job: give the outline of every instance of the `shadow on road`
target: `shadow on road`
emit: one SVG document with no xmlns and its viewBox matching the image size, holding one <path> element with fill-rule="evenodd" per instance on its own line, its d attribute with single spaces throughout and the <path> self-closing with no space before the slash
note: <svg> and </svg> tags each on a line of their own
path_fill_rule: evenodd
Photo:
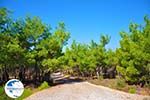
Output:
<svg viewBox="0 0 150 100">
<path fill-rule="evenodd" d="M 61 80 L 56 83 L 53 83 L 53 85 L 68 84 L 71 84 L 79 82 L 84 82 L 84 80 L 79 78 L 69 77 L 71 78 L 68 78 Z"/>
</svg>

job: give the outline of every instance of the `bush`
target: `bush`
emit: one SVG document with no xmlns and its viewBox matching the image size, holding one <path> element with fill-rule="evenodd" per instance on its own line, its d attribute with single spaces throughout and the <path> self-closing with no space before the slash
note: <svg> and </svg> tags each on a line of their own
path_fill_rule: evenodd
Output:
<svg viewBox="0 0 150 100">
<path fill-rule="evenodd" d="M 117 79 L 116 83 L 116 87 L 117 89 L 121 89 L 125 87 L 126 85 L 125 81 L 122 79 Z"/>
<path fill-rule="evenodd" d="M 129 93 L 135 94 L 136 92 L 136 88 L 134 87 L 132 87 L 129 89 Z"/>
<path fill-rule="evenodd" d="M 41 90 L 45 89 L 49 87 L 48 83 L 45 81 L 37 88 L 40 90 Z"/>
<path fill-rule="evenodd" d="M 5 92 L 4 87 L 0 87 L 0 100 L 14 100 L 10 98 L 5 94 Z"/>
<path fill-rule="evenodd" d="M 3 94 L 4 90 L 4 88 L 2 87 L 0 87 L 0 95 Z"/>
<path fill-rule="evenodd" d="M 28 89 L 25 89 L 22 95 L 18 98 L 16 99 L 18 100 L 22 100 L 27 97 L 31 95 L 32 94 L 32 90 L 30 88 L 26 88 Z"/>
</svg>

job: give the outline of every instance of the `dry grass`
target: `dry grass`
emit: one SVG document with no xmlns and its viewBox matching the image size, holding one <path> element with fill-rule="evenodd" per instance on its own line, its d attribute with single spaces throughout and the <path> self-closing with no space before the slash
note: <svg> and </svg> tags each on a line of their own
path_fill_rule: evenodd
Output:
<svg viewBox="0 0 150 100">
<path fill-rule="evenodd" d="M 89 80 L 89 82 L 97 85 L 101 85 L 107 87 L 119 90 L 130 93 L 140 94 L 141 95 L 146 95 L 150 96 L 150 88 L 145 88 L 147 87 L 142 88 L 139 86 L 133 85 L 129 85 L 124 82 L 117 79 L 95 79 L 93 80 Z"/>
</svg>

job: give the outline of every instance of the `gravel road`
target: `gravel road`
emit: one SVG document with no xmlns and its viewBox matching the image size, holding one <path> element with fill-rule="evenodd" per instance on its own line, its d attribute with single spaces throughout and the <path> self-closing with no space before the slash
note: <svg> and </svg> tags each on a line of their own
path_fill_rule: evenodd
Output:
<svg viewBox="0 0 150 100">
<path fill-rule="evenodd" d="M 130 94 L 115 90 L 106 87 L 94 85 L 90 83 L 86 82 L 79 82 L 77 83 L 73 83 L 58 85 L 44 90 L 36 93 L 32 95 L 25 99 L 26 100 L 150 100 L 150 98 L 134 94 Z"/>
</svg>

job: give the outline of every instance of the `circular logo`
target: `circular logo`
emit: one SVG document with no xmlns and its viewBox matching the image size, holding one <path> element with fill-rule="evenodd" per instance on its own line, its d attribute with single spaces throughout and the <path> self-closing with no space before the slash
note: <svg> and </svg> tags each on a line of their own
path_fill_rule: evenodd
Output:
<svg viewBox="0 0 150 100">
<path fill-rule="evenodd" d="M 24 90 L 24 86 L 23 86 L 22 82 L 16 79 L 12 79 L 8 81 L 5 85 L 5 92 L 9 97 L 13 98 L 17 98 L 21 96 Z"/>
</svg>

